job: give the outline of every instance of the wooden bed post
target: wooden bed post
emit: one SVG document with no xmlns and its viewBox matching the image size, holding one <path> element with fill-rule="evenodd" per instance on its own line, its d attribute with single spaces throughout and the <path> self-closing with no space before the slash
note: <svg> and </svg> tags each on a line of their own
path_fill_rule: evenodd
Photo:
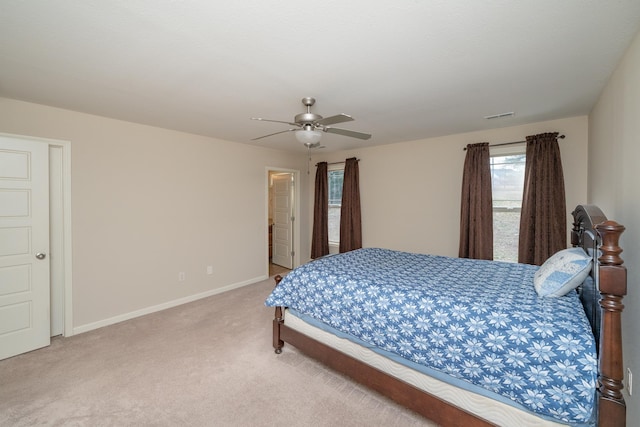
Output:
<svg viewBox="0 0 640 427">
<path fill-rule="evenodd" d="M 622 393 L 623 385 L 623 359 L 621 315 L 624 308 L 622 301 L 627 292 L 627 272 L 619 255 L 622 251 L 619 245 L 619 239 L 625 227 L 614 221 L 605 221 L 595 226 L 602 239 L 599 273 L 599 283 L 601 296 L 602 318 L 601 323 L 599 369 L 599 426 L 626 426 L 626 407 Z"/>
<path fill-rule="evenodd" d="M 280 338 L 280 327 L 283 323 L 283 308 L 278 306 L 279 307 L 275 307 L 275 316 L 273 322 L 273 345 L 276 354 L 280 354 L 284 345 L 284 341 Z M 279 284 L 283 277 L 277 274 L 274 279 L 275 279 L 276 286 Z"/>
</svg>

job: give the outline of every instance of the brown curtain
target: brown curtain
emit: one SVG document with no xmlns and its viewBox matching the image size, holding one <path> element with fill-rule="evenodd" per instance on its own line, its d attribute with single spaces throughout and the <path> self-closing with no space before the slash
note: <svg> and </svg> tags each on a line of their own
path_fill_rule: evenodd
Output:
<svg viewBox="0 0 640 427">
<path fill-rule="evenodd" d="M 563 173 L 560 152 L 557 140 L 558 132 L 526 136 L 526 160 L 523 197 L 519 235 L 519 247 L 518 262 L 540 265 L 550 256 L 556 252 L 567 247 L 566 222 L 566 206 Z"/>
<path fill-rule="evenodd" d="M 463 175 L 461 205 L 459 257 L 493 260 L 493 229 L 491 172 L 489 148 L 489 143 L 480 143 L 467 145 L 467 152 L 464 165 Z"/>
<path fill-rule="evenodd" d="M 315 185 L 314 214 L 312 237 L 311 258 L 314 259 L 329 254 L 328 228 L 328 167 L 327 162 L 320 162 L 317 166 Z"/>
<path fill-rule="evenodd" d="M 340 224 L 340 239 L 339 252 L 342 253 L 361 248 L 362 244 L 361 217 L 361 212 L 359 186 L 359 175 L 358 160 L 355 158 L 348 158 L 345 163 Z"/>
</svg>

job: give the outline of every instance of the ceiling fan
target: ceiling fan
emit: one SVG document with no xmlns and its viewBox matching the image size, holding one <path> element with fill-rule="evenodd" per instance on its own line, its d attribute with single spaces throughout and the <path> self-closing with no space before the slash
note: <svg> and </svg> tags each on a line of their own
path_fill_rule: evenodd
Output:
<svg viewBox="0 0 640 427">
<path fill-rule="evenodd" d="M 311 113 L 311 108 L 315 103 L 315 99 L 311 97 L 306 97 L 302 99 L 303 105 L 307 106 L 307 111 L 296 115 L 293 122 L 266 119 L 262 118 L 250 118 L 254 120 L 269 122 L 284 123 L 295 127 L 286 130 L 273 133 L 254 138 L 252 140 L 257 140 L 279 134 L 294 131 L 297 140 L 308 148 L 315 148 L 320 146 L 320 140 L 322 136 L 322 132 L 332 133 L 364 140 L 371 138 L 370 134 L 332 127 L 329 125 L 346 122 L 354 120 L 352 116 L 343 113 L 325 118 L 317 114 Z"/>
</svg>

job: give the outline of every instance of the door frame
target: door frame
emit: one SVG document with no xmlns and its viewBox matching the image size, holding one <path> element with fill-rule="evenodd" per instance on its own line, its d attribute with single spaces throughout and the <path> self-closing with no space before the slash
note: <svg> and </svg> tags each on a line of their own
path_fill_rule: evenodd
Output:
<svg viewBox="0 0 640 427">
<path fill-rule="evenodd" d="M 58 307 L 58 311 L 63 313 L 63 337 L 73 336 L 72 273 L 72 257 L 71 178 L 71 142 L 67 141 L 5 133 L 0 133 L 0 135 L 12 138 L 43 142 L 48 145 L 50 152 L 52 148 L 62 151 L 59 157 L 61 163 L 54 173 L 50 167 L 49 180 L 57 180 L 62 183 L 60 194 L 50 194 L 50 199 L 55 197 L 55 201 L 50 201 L 50 209 L 55 210 L 56 216 L 62 218 L 61 222 L 50 222 L 50 235 L 54 233 L 61 237 L 62 253 L 55 257 L 49 257 L 50 262 L 55 262 L 60 274 L 50 278 L 50 286 L 57 286 L 64 293 L 63 307 Z M 52 163 L 52 156 L 49 156 L 49 162 Z"/>
<path fill-rule="evenodd" d="M 265 203 L 264 226 L 264 246 L 266 253 L 266 277 L 269 277 L 269 256 L 268 252 L 269 240 L 268 220 L 269 218 L 269 196 L 270 180 L 269 176 L 270 172 L 283 173 L 291 173 L 294 179 L 293 188 L 293 212 L 294 212 L 292 249 L 294 253 L 292 267 L 294 268 L 300 265 L 300 198 L 301 193 L 300 174 L 299 170 L 267 166 L 265 169 Z"/>
</svg>

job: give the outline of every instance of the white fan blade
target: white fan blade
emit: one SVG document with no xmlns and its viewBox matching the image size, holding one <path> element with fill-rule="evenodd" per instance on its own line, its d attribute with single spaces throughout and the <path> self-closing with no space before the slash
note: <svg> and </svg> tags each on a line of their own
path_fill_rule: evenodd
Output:
<svg viewBox="0 0 640 427">
<path fill-rule="evenodd" d="M 273 133 L 265 135 L 256 138 L 250 139 L 253 141 L 268 137 L 275 135 L 292 131 L 295 131 L 299 129 L 297 129 L 291 128 L 293 129 L 290 129 Z"/>
<path fill-rule="evenodd" d="M 282 123 L 287 124 L 294 126 L 300 126 L 299 124 L 290 122 L 275 120 L 266 119 L 262 118 L 253 118 L 252 116 L 251 120 L 263 121 L 268 122 Z"/>
<path fill-rule="evenodd" d="M 324 118 L 317 121 L 315 122 L 321 126 L 325 126 L 340 123 L 346 122 L 355 120 L 353 118 L 353 117 L 343 113 L 340 114 Z"/>
<path fill-rule="evenodd" d="M 334 128 L 327 127 L 323 129 L 325 132 L 337 134 L 341 135 L 360 139 L 365 140 L 367 140 L 371 138 L 371 134 L 368 134 L 349 130 Z"/>
</svg>

